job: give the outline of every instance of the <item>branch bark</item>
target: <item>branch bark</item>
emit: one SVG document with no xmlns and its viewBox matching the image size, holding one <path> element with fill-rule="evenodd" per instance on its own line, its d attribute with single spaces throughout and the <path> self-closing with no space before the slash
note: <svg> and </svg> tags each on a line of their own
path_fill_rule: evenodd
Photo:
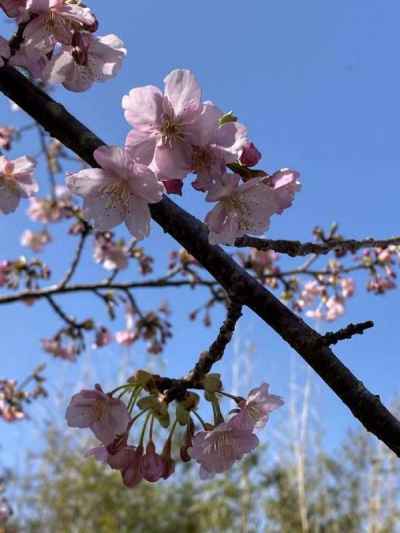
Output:
<svg viewBox="0 0 400 533">
<path fill-rule="evenodd" d="M 310 254 L 325 255 L 332 251 L 344 252 L 348 251 L 354 253 L 359 250 L 365 248 L 385 248 L 392 245 L 396 246 L 400 246 L 400 237 L 395 237 L 387 239 L 378 239 L 369 238 L 360 240 L 350 239 L 346 240 L 332 239 L 322 243 L 307 242 L 303 243 L 296 240 L 277 240 L 263 239 L 246 235 L 235 240 L 235 246 L 240 247 L 251 247 L 262 251 L 273 250 L 273 251 L 286 254 L 292 257 L 305 256 Z"/>
<path fill-rule="evenodd" d="M 379 397 L 370 393 L 364 386 L 321 340 L 321 336 L 284 305 L 234 261 L 218 246 L 211 246 L 208 242 L 207 229 L 202 223 L 175 204 L 169 198 L 165 198 L 159 203 L 151 206 L 152 215 L 155 221 L 195 257 L 226 290 L 235 301 L 250 308 L 282 337 L 309 364 L 348 407 L 356 418 L 400 457 L 400 423 L 386 408 L 380 401 Z M 44 127 L 52 135 L 92 166 L 96 166 L 93 156 L 94 150 L 105 143 L 51 98 L 31 83 L 16 70 L 10 67 L 0 68 L 0 90 L 16 103 Z"/>
</svg>

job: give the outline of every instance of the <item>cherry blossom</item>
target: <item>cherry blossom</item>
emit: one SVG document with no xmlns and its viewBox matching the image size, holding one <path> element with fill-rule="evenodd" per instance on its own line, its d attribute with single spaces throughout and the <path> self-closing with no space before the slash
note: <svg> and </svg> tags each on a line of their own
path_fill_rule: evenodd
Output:
<svg viewBox="0 0 400 533">
<path fill-rule="evenodd" d="M 6 260 L 1 260 L 0 263 L 0 287 L 5 285 L 8 281 L 8 276 L 10 272 L 10 262 Z"/>
<path fill-rule="evenodd" d="M 141 463 L 143 459 L 143 449 L 141 445 L 136 448 L 132 447 L 128 447 L 122 452 L 125 454 L 124 461 L 124 467 L 120 469 L 124 485 L 129 488 L 133 488 L 141 482 L 143 478 L 141 466 Z"/>
<path fill-rule="evenodd" d="M 4 64 L 4 59 L 7 59 L 10 55 L 10 50 L 9 45 L 7 40 L 0 36 L 0 66 L 1 68 Z"/>
<path fill-rule="evenodd" d="M 240 177 L 236 174 L 225 174 L 207 194 L 206 201 L 218 201 L 217 205 L 207 214 L 205 221 L 209 228 L 209 240 L 211 244 L 234 244 L 235 240 L 247 233 L 258 235 L 262 234 L 268 229 L 270 216 L 279 210 L 279 204 L 274 190 L 265 184 L 262 178 L 254 178 L 245 183 L 240 184 Z"/>
<path fill-rule="evenodd" d="M 9 150 L 11 147 L 11 142 L 13 139 L 15 132 L 15 128 L 5 126 L 1 126 L 3 127 L 0 127 L 0 148 L 5 148 L 3 149 Z"/>
<path fill-rule="evenodd" d="M 159 480 L 163 476 L 165 469 L 165 464 L 163 459 L 161 455 L 157 454 L 153 441 L 149 441 L 146 448 L 146 451 L 141 460 L 140 465 L 140 470 L 142 477 L 146 480 L 150 482 L 155 482 Z"/>
<path fill-rule="evenodd" d="M 103 392 L 98 384 L 94 390 L 83 390 L 73 396 L 67 409 L 66 414 L 67 423 L 70 427 L 85 428 L 90 428 L 98 439 L 105 445 L 111 444 L 116 436 L 122 434 L 126 431 L 130 418 L 129 413 L 124 403 L 120 400 L 111 397 Z"/>
<path fill-rule="evenodd" d="M 126 329 L 121 331 L 116 332 L 115 339 L 117 343 L 127 347 L 134 343 L 138 338 L 138 332 L 135 326 L 135 321 L 136 315 L 135 311 L 130 304 L 126 305 L 125 313 Z"/>
<path fill-rule="evenodd" d="M 47 244 L 51 241 L 51 237 L 47 230 L 43 230 L 38 232 L 34 232 L 28 229 L 23 232 L 21 239 L 21 245 L 27 247 L 31 248 L 35 252 L 41 252 L 45 246 Z"/>
<path fill-rule="evenodd" d="M 75 33 L 72 39 L 72 45 L 63 47 L 58 54 L 55 54 L 47 66 L 44 76 L 50 83 L 57 84 L 62 84 L 66 89 L 79 92 L 89 89 L 93 83 L 100 81 L 106 81 L 116 76 L 122 66 L 122 62 L 126 53 L 123 43 L 117 36 L 112 34 L 101 37 L 94 37 L 90 34 L 86 33 Z"/>
<path fill-rule="evenodd" d="M 84 213 L 87 219 L 93 219 L 95 228 L 100 231 L 106 231 L 123 222 L 134 237 L 141 240 L 150 233 L 150 217 L 149 203 L 158 203 L 162 198 L 164 187 L 149 168 L 133 160 L 126 150 L 116 147 L 108 147 L 104 146 L 94 151 L 94 157 L 101 168 L 85 169 L 67 176 L 67 184 L 72 192 L 84 197 Z"/>
<path fill-rule="evenodd" d="M 72 36 L 74 31 L 78 31 L 82 29 L 93 32 L 97 30 L 97 22 L 95 17 L 89 9 L 78 4 L 68 3 L 64 0 L 27 0 L 26 6 L 28 10 L 36 15 L 27 25 L 23 34 L 27 45 L 37 49 L 44 53 L 49 53 L 57 42 L 68 45 L 72 43 Z"/>
<path fill-rule="evenodd" d="M 292 205 L 295 193 L 299 191 L 301 187 L 299 179 L 299 172 L 285 168 L 276 172 L 271 176 L 264 180 L 265 183 L 274 189 L 279 206 L 277 213 L 281 214 L 286 209 Z"/>
<path fill-rule="evenodd" d="M 247 130 L 243 125 L 235 121 L 220 125 L 219 119 L 224 115 L 212 102 L 205 102 L 203 106 L 201 114 L 192 127 L 194 143 L 192 147 L 192 154 L 189 171 L 197 174 L 197 179 L 191 184 L 196 190 L 207 191 L 215 182 L 215 178 L 221 178 L 226 171 L 226 165 L 237 161 L 247 142 Z"/>
<path fill-rule="evenodd" d="M 21 198 L 26 198 L 31 196 L 38 191 L 38 186 L 32 177 L 35 166 L 35 162 L 30 157 L 22 156 L 15 160 L 7 160 L 4 156 L 0 156 L 0 213 L 7 214 L 15 211 Z"/>
<path fill-rule="evenodd" d="M 24 18 L 26 18 L 27 14 L 26 9 L 26 0 L 0 0 L 0 6 L 4 11 L 7 16 L 11 18 L 16 18 L 18 23 L 22 22 Z"/>
<path fill-rule="evenodd" d="M 96 332 L 95 339 L 92 345 L 92 348 L 95 349 L 101 348 L 106 346 L 111 343 L 112 339 L 112 335 L 108 329 L 102 326 Z"/>
<path fill-rule="evenodd" d="M 122 100 L 122 104 L 126 120 L 135 128 L 128 134 L 126 145 L 134 151 L 134 157 L 141 163 L 148 164 L 152 163 L 152 167 L 160 179 L 182 179 L 190 170 L 192 158 L 192 145 L 197 143 L 196 131 L 192 127 L 202 113 L 201 90 L 193 74 L 188 70 L 174 70 L 164 79 L 165 85 L 164 95 L 156 86 L 148 86 L 132 89 L 129 94 L 124 96 Z"/>
<path fill-rule="evenodd" d="M 35 79 L 40 79 L 49 62 L 45 53 L 31 45 L 29 42 L 24 42 L 12 56 L 8 62 L 8 65 L 26 68 Z"/>
<path fill-rule="evenodd" d="M 257 446 L 259 441 L 256 435 L 250 430 L 244 430 L 238 429 L 228 421 L 219 425 L 210 431 L 202 431 L 196 434 L 193 439 L 190 455 L 195 460 L 201 465 L 201 474 L 212 475 L 216 473 L 221 473 L 231 468 L 235 461 L 239 460 L 246 454 L 254 450 Z"/>
<path fill-rule="evenodd" d="M 124 243 L 113 241 L 112 236 L 102 233 L 98 233 L 96 236 L 93 256 L 96 263 L 101 263 L 104 268 L 112 271 L 117 269 L 120 270 L 126 269 L 128 265 L 128 250 Z"/>
<path fill-rule="evenodd" d="M 264 382 L 261 386 L 250 391 L 248 398 L 239 404 L 240 412 L 230 419 L 230 424 L 234 427 L 244 430 L 252 430 L 255 428 L 259 428 L 264 427 L 268 420 L 270 412 L 282 406 L 284 402 L 281 397 L 269 394 L 269 385 Z"/>
<path fill-rule="evenodd" d="M 48 339 L 46 338 L 41 340 L 42 348 L 44 351 L 53 355 L 56 357 L 69 361 L 75 361 L 78 355 L 76 347 L 72 344 L 68 344 L 67 346 L 63 346 L 60 338 L 52 338 Z"/>
</svg>

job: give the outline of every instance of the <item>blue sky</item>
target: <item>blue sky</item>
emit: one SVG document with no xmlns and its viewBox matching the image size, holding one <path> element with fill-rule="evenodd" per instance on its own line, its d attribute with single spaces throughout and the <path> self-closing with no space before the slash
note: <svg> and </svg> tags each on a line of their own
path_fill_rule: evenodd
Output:
<svg viewBox="0 0 400 533">
<path fill-rule="evenodd" d="M 99 84 L 83 95 L 57 90 L 54 96 L 109 144 L 121 144 L 128 130 L 120 108 L 121 97 L 133 87 L 146 84 L 161 85 L 163 77 L 173 68 L 192 68 L 202 85 L 205 99 L 211 99 L 226 111 L 232 110 L 249 129 L 253 139 L 263 153 L 264 168 L 294 167 L 301 172 L 303 188 L 290 211 L 273 219 L 269 235 L 276 238 L 308 239 L 315 224 L 327 227 L 335 220 L 348 237 L 388 237 L 399 234 L 397 213 L 400 190 L 399 112 L 398 25 L 400 6 L 395 0 L 379 3 L 369 0 L 339 0 L 333 3 L 311 0 L 305 2 L 264 0 L 243 2 L 222 0 L 191 3 L 174 0 L 167 2 L 148 0 L 144 2 L 125 2 L 123 8 L 108 2 L 89 3 L 101 21 L 99 34 L 116 33 L 123 39 L 129 52 L 121 74 L 109 84 Z M 40 352 L 39 339 L 52 334 L 60 323 L 42 303 L 29 309 L 22 305 L 0 307 L 1 339 L 0 376 L 23 378 L 37 362 L 48 361 L 48 374 L 67 396 L 79 379 L 92 384 L 86 370 L 95 366 L 98 375 L 110 380 L 126 355 L 116 346 L 85 356 L 77 366 L 50 360 Z M 363 279 L 358 280 L 358 296 L 350 302 L 346 317 L 333 325 L 338 328 L 346 323 L 373 319 L 376 325 L 373 331 L 340 345 L 335 351 L 365 384 L 387 402 L 398 392 L 398 312 L 399 294 L 397 290 L 382 298 L 365 294 Z M 137 295 L 146 310 L 164 298 L 171 302 L 175 324 L 174 335 L 165 352 L 165 373 L 178 376 L 193 364 L 197 353 L 207 347 L 218 326 L 218 320 L 211 331 L 185 320 L 190 309 L 202 300 L 200 293 L 182 290 L 173 292 L 143 291 Z M 255 385 L 262 379 L 271 383 L 272 391 L 287 397 L 289 380 L 294 364 L 302 375 L 303 363 L 279 337 L 254 315 L 247 311 L 238 329 L 241 341 L 249 337 L 256 347 L 253 364 Z M 350 413 L 324 384 L 315 376 L 319 412 L 325 424 L 327 446 L 335 447 L 352 421 Z M 0 260 L 25 253 L 18 243 L 21 232 L 28 225 L 23 206 L 17 214 L 1 218 Z M 2 425 L 3 461 L 14 464 L 22 452 L 15 449 L 22 435 L 30 435 L 29 422 L 11 426 Z M 173 241 L 154 225 L 152 236 L 145 245 L 165 269 Z M 61 275 L 64 260 L 72 249 L 71 238 L 62 238 L 62 244 L 54 245 L 46 255 L 56 277 Z M 68 301 L 67 308 L 104 320 L 104 311 L 89 296 L 80 296 L 78 301 Z M 207 207 L 186 184 L 186 194 L 179 202 L 188 210 L 202 217 Z M 11 112 L 6 98 L 1 99 L 1 123 L 25 124 L 28 118 Z M 33 407 L 31 416 L 63 419 L 63 406 L 54 407 Z M 86 261 L 76 279 L 100 279 L 103 272 Z M 38 147 L 29 135 L 12 154 L 34 153 Z M 144 346 L 135 347 L 129 359 L 136 364 L 143 360 Z M 233 357 L 231 349 L 222 367 L 230 380 Z M 2 35 L 9 35 L 12 26 L 6 24 Z M 37 176 L 45 183 L 42 166 Z M 138 277 L 135 270 L 128 277 Z M 54 232 L 63 235 L 60 227 Z"/>
</svg>

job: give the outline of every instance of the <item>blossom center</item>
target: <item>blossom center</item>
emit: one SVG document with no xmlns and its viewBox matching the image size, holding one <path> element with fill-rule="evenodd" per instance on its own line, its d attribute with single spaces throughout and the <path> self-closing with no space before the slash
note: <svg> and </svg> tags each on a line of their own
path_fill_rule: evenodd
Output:
<svg viewBox="0 0 400 533">
<path fill-rule="evenodd" d="M 172 147 L 176 141 L 183 141 L 184 137 L 181 124 L 177 123 L 171 116 L 166 116 L 163 121 L 160 130 L 162 137 L 162 143 L 167 146 Z"/>
<path fill-rule="evenodd" d="M 106 209 L 114 208 L 122 206 L 127 210 L 131 193 L 129 189 L 128 184 L 125 180 L 121 180 L 121 181 L 104 186 L 101 191 L 103 195 L 108 197 L 106 205 Z"/>
<path fill-rule="evenodd" d="M 251 212 L 249 208 L 245 202 L 244 203 L 239 194 L 233 194 L 230 196 L 222 200 L 224 206 L 227 212 L 234 211 L 237 213 L 239 220 L 239 229 L 245 231 L 249 231 L 251 228 L 251 222 L 250 224 L 251 216 Z"/>
</svg>

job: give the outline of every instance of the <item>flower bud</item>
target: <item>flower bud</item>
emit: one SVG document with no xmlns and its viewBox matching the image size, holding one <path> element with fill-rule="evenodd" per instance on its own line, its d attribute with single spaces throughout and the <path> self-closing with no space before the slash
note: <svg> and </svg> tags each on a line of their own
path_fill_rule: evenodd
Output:
<svg viewBox="0 0 400 533">
<path fill-rule="evenodd" d="M 242 165 L 247 167 L 251 167 L 257 165 L 260 160 L 262 156 L 260 152 L 252 142 L 248 142 L 243 148 L 239 160 Z"/>
<path fill-rule="evenodd" d="M 222 388 L 222 384 L 219 373 L 210 373 L 212 374 L 208 374 L 204 377 L 203 382 L 204 390 L 209 393 L 214 393 L 219 392 Z"/>
</svg>

